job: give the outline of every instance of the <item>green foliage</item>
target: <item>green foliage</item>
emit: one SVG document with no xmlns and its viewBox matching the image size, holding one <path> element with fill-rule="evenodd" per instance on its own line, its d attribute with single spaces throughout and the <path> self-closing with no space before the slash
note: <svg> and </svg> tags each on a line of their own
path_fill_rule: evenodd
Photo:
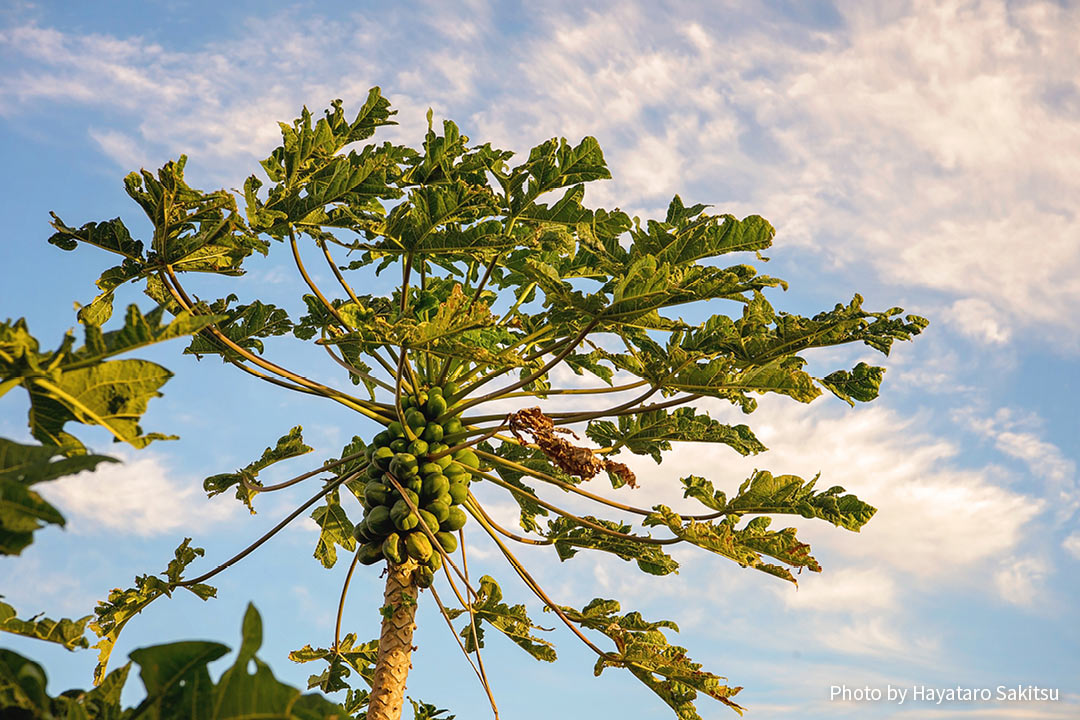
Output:
<svg viewBox="0 0 1080 720">
<path fill-rule="evenodd" d="M 261 619 L 254 606 L 249 605 L 244 618 L 241 646 L 233 665 L 224 672 L 216 683 L 211 679 L 208 664 L 228 654 L 228 647 L 215 642 L 187 641 L 141 648 L 130 652 L 131 662 L 112 672 L 96 687 L 88 692 L 72 690 L 55 697 L 47 696 L 45 671 L 37 664 L 11 651 L 0 649 L 0 707 L 7 712 L 23 712 L 18 717 L 30 720 L 52 720 L 57 717 L 72 720 L 118 720 L 137 717 L 155 720 L 180 720 L 185 717 L 206 720 L 243 720 L 258 717 L 286 720 L 343 720 L 354 715 L 349 710 L 316 694 L 306 694 L 275 679 L 269 668 L 255 654 L 261 645 Z M 133 663 L 139 667 L 139 676 L 145 688 L 146 698 L 136 708 L 122 708 L 121 693 Z M 257 670 L 251 675 L 247 668 L 252 662 Z"/>
<path fill-rule="evenodd" d="M 94 611 L 95 618 L 88 625 L 98 636 L 100 641 L 92 647 L 98 650 L 98 663 L 95 669 L 95 683 L 102 682 L 108 661 L 119 634 L 128 621 L 143 610 L 153 601 L 162 596 L 170 596 L 181 581 L 184 569 L 196 559 L 204 554 L 203 548 L 189 548 L 190 538 L 186 538 L 174 552 L 174 558 L 163 573 L 164 580 L 152 575 L 142 575 L 135 578 L 133 588 L 122 590 L 118 588 L 111 591 L 106 601 L 99 601 Z M 206 584 L 197 583 L 181 586 L 204 600 L 216 596 L 216 589 Z"/>
<path fill-rule="evenodd" d="M 730 699 L 742 689 L 721 684 L 726 678 L 701 670 L 701 665 L 688 657 L 684 648 L 669 644 L 663 632 L 664 628 L 678 632 L 677 624 L 666 620 L 651 622 L 644 620 L 638 611 L 619 616 L 620 606 L 617 601 L 596 598 L 579 611 L 568 607 L 560 608 L 570 619 L 583 627 L 602 633 L 613 641 L 617 650 L 598 659 L 594 668 L 596 676 L 608 667 L 624 667 L 669 705 L 681 720 L 701 720 L 694 705 L 698 692 L 714 698 L 741 714 L 743 709 Z"/>
<path fill-rule="evenodd" d="M 90 647 L 85 637 L 86 626 L 91 617 L 89 615 L 77 620 L 64 619 L 56 620 L 34 616 L 27 620 L 18 619 L 15 608 L 8 604 L 0 601 L 0 630 L 49 642 L 57 643 L 70 650 Z"/>
<path fill-rule="evenodd" d="M 771 300 L 788 285 L 748 264 L 773 246 L 776 230 L 759 215 L 714 214 L 675 195 L 662 221 L 584 205 L 586 183 L 611 177 L 596 138 L 546 140 L 513 166 L 513 153 L 470 142 L 450 120 L 437 133 L 431 119 L 421 149 L 365 142 L 395 114 L 375 87 L 352 120 L 337 100 L 317 121 L 306 107 L 292 123 L 280 123 L 282 142 L 261 164 L 267 180 L 247 178 L 241 199 L 225 190 L 204 193 L 184 181 L 185 158 L 126 176 L 125 187 L 154 227 L 146 242 L 133 238 L 120 218 L 70 227 L 54 216 L 52 243 L 67 251 L 86 244 L 121 257 L 97 281 L 97 296 L 78 312 L 87 340 L 77 349 L 71 332 L 54 352 L 42 352 L 22 320 L 0 324 L 0 396 L 20 384 L 30 393 L 30 430 L 43 448 L 0 444 L 0 550 L 18 553 L 44 523 L 63 524 L 63 518 L 28 487 L 102 462 L 64 428 L 71 422 L 102 426 L 136 448 L 169 436 L 143 432 L 138 421 L 171 373 L 155 363 L 113 356 L 175 337 L 190 336 L 185 354 L 211 355 L 279 388 L 332 400 L 383 427 L 368 441 L 356 434 L 337 460 L 271 487 L 256 478 L 267 466 L 309 453 L 297 427 L 245 468 L 205 479 L 209 496 L 232 490 L 253 511 L 253 497 L 328 471 L 320 491 L 268 534 L 206 577 L 237 561 L 308 508 L 321 531 L 314 555 L 328 569 L 336 564 L 338 546 L 356 553 L 352 566 L 411 562 L 413 603 L 441 569 L 466 581 L 451 555 L 468 547 L 452 534 L 463 528 L 489 536 L 547 610 L 559 609 L 499 538 L 550 546 L 562 561 L 590 550 L 614 555 L 655 576 L 678 571 L 665 547 L 685 543 L 794 583 L 792 570 L 821 569 L 793 528 L 771 530 L 771 516 L 799 514 L 857 532 L 875 510 L 838 486 L 817 493 L 814 481 L 757 470 L 732 496 L 697 474 L 682 479 L 683 490 L 711 512 L 683 516 L 662 505 L 643 509 L 588 491 L 586 481 L 605 471 L 620 494 L 637 485 L 632 469 L 611 459 L 624 449 L 659 462 L 679 442 L 721 444 L 744 456 L 766 451 L 749 426 L 724 424 L 691 403 L 703 397 L 725 399 L 750 414 L 766 392 L 808 404 L 827 390 L 851 405 L 876 399 L 885 369 L 864 362 L 814 377 L 806 355 L 815 349 L 862 343 L 887 356 L 894 342 L 915 338 L 928 322 L 897 309 L 867 311 L 860 296 L 809 318 L 775 309 Z M 323 717 L 325 706 L 277 683 L 258 660 L 255 676 L 244 670 L 261 642 L 261 624 L 251 609 L 237 663 L 214 687 L 205 664 L 225 651 L 215 643 L 190 643 L 133 653 L 149 690 L 145 713 L 165 718 L 174 706 L 199 717 L 239 717 L 286 706 L 285 717 Z M 558 615 L 601 655 L 596 668 L 626 667 L 685 720 L 699 718 L 694 701 L 703 694 L 739 710 L 730 688 L 665 639 L 670 621 L 648 622 L 612 601 L 596 600 L 580 611 L 562 607 Z M 189 272 L 239 277 L 246 257 L 270 251 L 271 240 L 286 243 L 306 288 L 299 319 L 258 298 L 242 301 L 234 294 L 206 301 L 183 287 Z M 124 681 L 103 672 L 119 631 L 150 602 L 183 586 L 206 600 L 214 588 L 181 580 L 183 571 L 201 552 L 184 541 L 162 578 L 143 574 L 129 590 L 114 590 L 87 625 L 99 636 L 98 692 Z M 539 660 L 555 660 L 554 646 L 538 636 L 523 604 L 507 604 L 495 579 L 485 575 L 447 615 L 472 614 L 461 635 L 466 654 L 481 652 L 485 627 L 493 626 Z M 370 696 L 346 683 L 353 672 L 369 682 L 379 649 L 349 633 L 326 648 L 297 650 L 292 659 L 328 663 L 309 683 L 327 693 L 348 690 L 342 712 L 361 713 Z M 364 398 L 269 361 L 266 340 L 289 336 L 318 345 Z M 658 534 L 634 532 L 631 524 L 568 511 L 548 500 L 555 490 L 635 516 Z M 157 307 L 144 316 L 132 305 L 120 330 L 104 332 L 117 287 L 138 281 Z M 0 605 L 0 625 L 76 645 L 80 621 L 18 620 Z M 497 525 L 483 508 L 502 489 L 517 502 L 525 538 Z M 1 690 L 36 708 L 51 701 L 31 683 L 11 681 Z M 304 264 L 305 252 L 320 255 L 337 288 L 320 287 Z M 533 404 L 575 394 L 588 395 L 588 408 L 553 411 Z M 398 281 L 387 294 L 358 293 L 384 272 Z M 418 720 L 441 718 L 447 711 L 413 700 Z M 564 367 L 584 379 L 574 388 L 555 387 Z M 616 652 L 600 652 L 583 633 L 606 635 Z M 362 519 L 341 499 L 342 484 L 364 506 Z M 8 664 L 31 679 L 36 671 L 16 656 Z M 581 446 L 575 427 L 600 448 Z M 469 484 L 483 480 L 478 498 Z M 347 250 L 347 265 L 332 255 Z M 695 311 L 696 323 L 677 313 Z"/>
<path fill-rule="evenodd" d="M 244 484 L 261 485 L 257 479 L 259 473 L 273 464 L 309 453 L 313 450 L 302 441 L 302 426 L 296 426 L 287 434 L 279 438 L 273 448 L 267 447 L 260 458 L 252 462 L 237 472 L 219 474 L 205 478 L 203 486 L 209 498 L 235 487 L 236 497 L 246 505 L 251 513 L 256 514 L 252 502 L 258 491 L 250 488 Z"/>
<path fill-rule="evenodd" d="M 65 520 L 61 513 L 32 489 L 32 485 L 86 470 L 92 470 L 102 462 L 117 462 L 111 457 L 86 454 L 68 458 L 63 457 L 61 447 L 24 445 L 0 437 L 0 555 L 17 555 L 32 542 L 34 532 L 48 524 L 65 525 Z"/>
</svg>

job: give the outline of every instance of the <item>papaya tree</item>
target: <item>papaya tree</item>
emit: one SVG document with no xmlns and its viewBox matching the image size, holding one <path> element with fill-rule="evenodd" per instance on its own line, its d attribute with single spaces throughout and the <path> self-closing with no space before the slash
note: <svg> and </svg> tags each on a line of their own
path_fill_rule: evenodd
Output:
<svg viewBox="0 0 1080 720">
<path fill-rule="evenodd" d="M 377 87 L 353 117 L 337 101 L 317 120 L 305 108 L 298 119 L 281 125 L 282 141 L 238 192 L 202 192 L 184 181 L 185 158 L 126 176 L 125 189 L 153 225 L 149 242 L 134 240 L 121 218 L 70 226 L 54 215 L 52 243 L 66 251 L 89 244 L 118 257 L 100 276 L 97 296 L 78 311 L 91 353 L 101 358 L 175 335 L 189 336 L 186 354 L 218 357 L 258 383 L 327 400 L 356 412 L 370 432 L 353 437 L 337 457 L 275 485 L 258 479 L 267 466 L 310 452 L 297 426 L 246 467 L 205 479 L 207 494 L 231 493 L 253 510 L 258 496 L 308 481 L 319 487 L 274 529 L 213 569 L 190 578 L 186 568 L 199 555 L 182 545 L 164 580 L 146 575 L 98 605 L 90 626 L 98 636 L 100 682 L 118 633 L 148 602 L 182 588 L 210 597 L 209 579 L 253 552 L 285 525 L 309 511 L 322 530 L 314 555 L 328 568 L 336 563 L 339 548 L 351 555 L 332 642 L 292 653 L 294 661 L 327 663 L 309 682 L 327 693 L 348 690 L 344 706 L 373 720 L 401 717 L 418 602 L 434 602 L 479 680 L 488 688 L 481 653 L 485 628 L 499 631 L 541 662 L 557 658 L 522 604 L 508 604 L 496 578 L 469 576 L 466 544 L 491 543 L 514 579 L 597 656 L 595 671 L 625 668 L 683 718 L 699 718 L 694 701 L 703 694 L 739 711 L 737 691 L 670 642 L 671 620 L 650 620 L 608 598 L 571 608 L 550 595 L 513 551 L 514 545 L 549 546 L 562 562 L 584 552 L 611 554 L 659 577 L 678 570 L 668 548 L 682 543 L 794 584 L 793 571 L 822 570 L 793 528 L 773 529 L 774 516 L 799 514 L 857 532 L 876 510 L 838 486 L 819 491 L 814 480 L 759 471 L 729 487 L 702 472 L 685 478 L 640 477 L 623 461 L 629 453 L 660 460 L 677 443 L 718 443 L 743 456 L 766 450 L 748 426 L 715 420 L 695 401 L 718 398 L 752 414 L 760 394 L 775 393 L 806 404 L 827 391 L 852 404 L 875 399 L 885 370 L 863 363 L 815 377 L 803 356 L 815 348 L 862 343 L 881 352 L 920 333 L 927 321 L 899 310 L 866 311 L 860 296 L 810 317 L 776 310 L 766 296 L 788 286 L 747 264 L 773 245 L 774 228 L 758 215 L 739 219 L 674 197 L 662 220 L 584 205 L 585 184 L 611 177 L 596 139 L 544 141 L 516 165 L 510 152 L 472 143 L 448 120 L 437 133 L 430 116 L 421 148 L 367 142 L 394 114 Z M 111 373 L 87 378 L 72 340 L 28 370 L 6 374 L 31 392 L 31 433 L 67 458 L 93 457 L 64 427 L 67 421 L 103 425 L 117 438 L 139 447 L 164 436 L 142 432 L 137 420 L 169 373 L 110 359 Z M 306 288 L 300 313 L 234 294 L 211 300 L 189 283 L 203 274 L 241 276 L 246 258 L 283 244 Z M 379 639 L 365 643 L 342 631 L 342 609 L 352 576 L 363 565 L 386 575 Z M 342 375 L 333 387 L 274 360 L 270 350 L 288 337 L 313 344 Z M 158 307 L 145 315 L 131 306 L 122 329 L 106 332 L 116 289 L 137 282 Z M 633 500 L 635 486 L 678 481 L 670 503 L 639 507 Z M 517 504 L 519 527 L 506 528 L 490 511 L 492 499 L 507 496 Z M 685 498 L 702 506 L 691 514 L 670 508 Z M 333 283 L 317 284 L 310 265 L 318 264 Z M 576 512 L 552 498 L 572 496 Z M 351 687 L 354 674 L 371 688 Z"/>
</svg>

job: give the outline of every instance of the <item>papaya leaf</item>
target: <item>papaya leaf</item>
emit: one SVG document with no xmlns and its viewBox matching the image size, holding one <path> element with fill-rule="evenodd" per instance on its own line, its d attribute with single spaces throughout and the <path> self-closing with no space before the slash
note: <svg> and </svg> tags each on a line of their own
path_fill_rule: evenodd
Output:
<svg viewBox="0 0 1080 720">
<path fill-rule="evenodd" d="M 855 402 L 870 402 L 878 396 L 879 388 L 886 369 L 859 362 L 850 372 L 842 370 L 835 371 L 821 380 L 821 384 L 839 398 L 847 402 L 850 406 L 854 406 Z"/>
<path fill-rule="evenodd" d="M 701 720 L 694 703 L 699 693 L 713 698 L 741 714 L 744 709 L 730 699 L 742 689 L 721 684 L 726 678 L 701 670 L 701 664 L 694 662 L 687 656 L 685 648 L 670 644 L 663 632 L 664 628 L 678 632 L 678 627 L 671 621 L 648 622 L 637 611 L 618 616 L 620 609 L 618 601 L 596 598 L 580 611 L 569 607 L 561 608 L 570 621 L 588 629 L 603 633 L 615 643 L 616 650 L 598 659 L 593 671 L 597 676 L 608 667 L 624 667 L 672 708 L 680 720 Z"/>
<path fill-rule="evenodd" d="M 90 222 L 77 229 L 67 226 L 55 213 L 50 212 L 52 227 L 57 231 L 47 239 L 49 243 L 68 251 L 74 250 L 80 242 L 87 244 L 121 255 L 127 259 L 139 262 L 143 259 L 143 243 L 133 239 L 120 217 L 98 223 Z"/>
<path fill-rule="evenodd" d="M 340 545 L 349 552 L 356 550 L 356 541 L 353 535 L 354 526 L 340 504 L 339 491 L 336 487 L 325 496 L 325 504 L 315 509 L 311 516 L 320 527 L 320 535 L 313 556 L 318 559 L 326 569 L 333 567 L 337 559 L 336 545 Z"/>
<path fill-rule="evenodd" d="M 236 497 L 246 505 L 251 513 L 256 514 L 251 500 L 259 493 L 249 489 L 244 483 L 245 478 L 249 483 L 259 485 L 257 478 L 261 471 L 278 462 L 304 455 L 313 450 L 305 444 L 302 437 L 302 426 L 296 426 L 290 430 L 288 434 L 279 438 L 273 448 L 267 447 L 258 460 L 252 462 L 237 472 L 220 474 L 208 477 L 203 482 L 203 487 L 209 498 L 222 493 L 235 486 Z"/>
<path fill-rule="evenodd" d="M 677 572 L 679 565 L 657 545 L 619 538 L 599 532 L 593 528 L 581 525 L 569 518 L 561 516 L 549 522 L 546 536 L 552 540 L 560 559 L 564 561 L 576 555 L 579 549 L 600 550 L 614 555 L 626 561 L 634 560 L 642 571 L 649 574 L 661 576 Z M 585 519 L 617 532 L 630 533 L 631 525 L 585 516 Z"/>
<path fill-rule="evenodd" d="M 149 361 L 126 359 L 90 365 L 63 372 L 57 380 L 35 377 L 28 381 L 31 404 L 29 419 L 32 435 L 45 444 L 81 448 L 81 444 L 63 429 L 69 421 L 102 426 L 114 435 L 115 441 L 125 441 L 137 448 L 144 447 L 154 440 L 176 438 L 158 433 L 144 434 L 138 423 L 150 400 L 161 395 L 158 389 L 173 375 L 167 369 Z"/>
<path fill-rule="evenodd" d="M 875 515 L 876 509 L 851 494 L 844 494 L 844 488 L 836 486 L 815 494 L 816 477 L 808 482 L 794 475 L 784 475 L 774 476 L 767 471 L 756 471 L 753 475 L 741 484 L 737 495 L 724 507 L 725 512 L 740 514 L 750 513 L 797 514 L 807 518 L 820 518 L 840 527 L 857 532 Z"/>
<path fill-rule="evenodd" d="M 210 718 L 215 716 L 213 704 L 213 685 L 207 664 L 229 653 L 229 648 L 221 643 L 201 641 L 184 641 L 136 649 L 128 656 L 140 667 L 140 677 L 144 684 L 147 696 L 135 711 L 146 717 L 158 720 L 175 717 Z"/>
<path fill-rule="evenodd" d="M 436 706 L 425 702 L 416 700 L 410 697 L 407 697 L 414 711 L 414 715 L 413 720 L 455 720 L 456 715 L 447 715 L 449 709 L 440 709 Z"/>
<path fill-rule="evenodd" d="M 774 558 L 793 567 L 805 567 L 814 572 L 820 572 L 821 568 L 809 552 L 809 546 L 796 540 L 794 527 L 778 531 L 767 530 L 772 520 L 767 517 L 756 517 L 740 529 L 735 528 L 739 516 L 731 515 L 716 523 L 702 522 L 691 520 L 685 523 L 666 506 L 659 505 L 642 521 L 645 526 L 666 526 L 672 533 L 686 541 L 734 561 L 743 567 L 751 567 L 797 584 L 790 571 L 782 566 L 765 562 L 762 555 Z"/>
<path fill-rule="evenodd" d="M 0 437 L 0 555 L 18 554 L 33 541 L 32 534 L 47 522 L 64 526 L 65 520 L 59 511 L 29 487 L 34 484 L 93 469 L 102 462 L 119 462 L 113 458 L 97 455 L 78 455 L 68 458 L 62 457 L 63 449 L 55 446 L 25 445 Z"/>
<path fill-rule="evenodd" d="M 268 666 L 255 655 L 262 642 L 262 625 L 260 616 L 254 606 L 249 603 L 243 622 L 242 641 L 235 663 L 223 673 L 214 690 L 214 720 L 238 720 L 257 717 L 273 717 L 285 720 L 329 720 L 346 716 L 344 708 L 316 694 L 301 694 L 301 691 L 277 680 Z M 248 668 L 252 663 L 256 671 L 249 675 Z"/>
<path fill-rule="evenodd" d="M 190 563 L 204 554 L 203 548 L 190 548 L 190 538 L 186 538 L 174 551 L 174 558 L 163 573 L 164 580 L 152 575 L 142 575 L 135 578 L 134 587 L 125 590 L 113 589 L 105 601 L 99 601 L 94 611 L 95 617 L 88 625 L 100 640 L 92 647 L 98 650 L 98 662 L 94 672 L 95 685 L 103 680 L 110 655 L 120 633 L 126 624 L 152 602 L 163 595 L 171 597 L 172 592 L 182 580 L 182 573 Z M 216 589 L 203 583 L 182 586 L 203 600 L 216 596 Z"/>
<path fill-rule="evenodd" d="M 611 447 L 616 452 L 624 446 L 634 454 L 649 455 L 659 464 L 662 459 L 662 452 L 671 449 L 671 441 L 725 443 L 743 455 L 754 454 L 766 450 L 747 425 L 725 425 L 690 407 L 681 407 L 672 411 L 655 410 L 632 416 L 623 415 L 618 418 L 618 425 L 611 421 L 603 420 L 590 422 L 586 433 L 589 438 L 604 447 Z"/>
<path fill-rule="evenodd" d="M 90 647 L 85 635 L 86 625 L 92 616 L 86 616 L 77 620 L 66 619 L 56 620 L 34 616 L 27 620 L 17 619 L 15 608 L 0 600 L 0 630 L 11 633 L 59 644 L 69 650 Z"/>
<path fill-rule="evenodd" d="M 208 326 L 226 318 L 222 314 L 196 315 L 183 310 L 163 325 L 165 306 L 158 306 L 144 316 L 136 304 L 127 307 L 124 327 L 114 331 L 102 332 L 97 325 L 87 324 L 85 328 L 85 342 L 83 346 L 71 352 L 70 357 L 61 363 L 60 367 L 67 371 L 97 363 L 103 359 L 161 342 L 180 337 L 195 335 Z"/>
<path fill-rule="evenodd" d="M 699 204 L 687 209 L 677 194 L 670 203 L 665 222 L 648 221 L 645 231 L 639 227 L 632 231 L 633 242 L 630 252 L 632 257 L 653 256 L 658 262 L 679 265 L 732 252 L 754 251 L 758 252 L 771 246 L 775 231 L 769 222 L 756 215 L 749 216 L 740 221 L 731 215 L 709 215 L 702 212 L 708 206 Z"/>
<path fill-rule="evenodd" d="M 353 671 L 371 686 L 378 650 L 378 639 L 357 644 L 355 633 L 348 633 L 341 640 L 336 649 L 318 648 L 314 649 L 309 645 L 289 653 L 289 659 L 298 663 L 303 663 L 322 660 L 329 664 L 322 674 L 309 676 L 308 689 L 318 688 L 325 693 L 334 692 L 348 688 L 347 679 Z"/>
<path fill-rule="evenodd" d="M 17 709 L 26 710 L 27 714 L 20 714 L 15 717 L 47 718 L 52 716 L 50 699 L 46 693 L 46 678 L 43 668 L 38 664 L 10 650 L 0 648 L 0 708 Z"/>
<path fill-rule="evenodd" d="M 290 332 L 293 326 L 285 310 L 256 300 L 249 304 L 229 308 L 230 303 L 236 300 L 236 295 L 229 295 L 226 299 L 215 301 L 210 307 L 210 311 L 217 316 L 217 328 L 234 343 L 242 347 L 262 354 L 264 350 L 262 339 L 274 336 L 280 336 Z M 205 354 L 220 354 L 223 360 L 240 358 L 239 353 L 207 335 L 195 335 L 190 345 L 184 350 L 184 354 L 193 354 L 199 357 Z"/>
<path fill-rule="evenodd" d="M 551 662 L 555 661 L 556 657 L 554 646 L 551 642 L 535 636 L 532 631 L 540 628 L 529 619 L 524 604 L 510 606 L 502 602 L 502 590 L 492 577 L 485 575 L 480 579 L 476 600 L 471 604 L 476 623 L 476 636 L 474 640 L 473 624 L 467 624 L 460 633 L 467 652 L 476 652 L 478 648 L 484 647 L 484 635 L 482 623 L 487 623 L 501 632 L 536 659 Z"/>
</svg>

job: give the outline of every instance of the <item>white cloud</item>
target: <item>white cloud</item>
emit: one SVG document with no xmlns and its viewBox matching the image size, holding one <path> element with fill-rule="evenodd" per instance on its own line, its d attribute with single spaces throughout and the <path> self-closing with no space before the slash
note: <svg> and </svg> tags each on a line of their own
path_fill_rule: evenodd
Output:
<svg viewBox="0 0 1080 720">
<path fill-rule="evenodd" d="M 1080 560 L 1080 531 L 1077 531 L 1066 537 L 1061 546 L 1076 559 Z"/>
<path fill-rule="evenodd" d="M 896 604 L 898 591 L 895 579 L 888 571 L 879 567 L 857 568 L 849 567 L 837 569 L 822 575 L 804 575 L 796 593 L 785 587 L 780 592 L 785 604 L 792 609 L 832 612 L 892 609 Z"/>
<path fill-rule="evenodd" d="M 1043 560 L 1035 556 L 1009 559 L 994 575 L 994 584 L 1000 596 L 1008 603 L 1023 606 L 1031 606 L 1042 593 L 1044 581 L 1050 572 L 1050 566 Z"/>
<path fill-rule="evenodd" d="M 949 309 L 945 317 L 947 322 L 954 326 L 963 334 L 987 344 L 1002 345 L 1009 341 L 1011 334 L 1008 325 L 991 304 L 979 298 L 968 298 L 956 301 Z"/>
<path fill-rule="evenodd" d="M 174 532 L 178 529 L 201 529 L 235 516 L 239 505 L 224 498 L 217 502 L 207 499 L 197 478 L 179 476 L 169 470 L 167 458 L 152 451 L 145 451 L 137 455 L 115 453 L 124 460 L 121 464 L 103 464 L 96 471 L 82 473 L 42 485 L 40 492 L 45 498 L 59 507 L 68 520 L 67 529 L 77 534 L 94 534 L 105 532 L 147 537 Z"/>
</svg>

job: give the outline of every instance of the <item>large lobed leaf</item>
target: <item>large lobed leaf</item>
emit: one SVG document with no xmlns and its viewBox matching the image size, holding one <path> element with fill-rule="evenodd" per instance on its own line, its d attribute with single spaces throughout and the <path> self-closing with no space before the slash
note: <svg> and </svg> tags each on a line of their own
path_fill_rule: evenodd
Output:
<svg viewBox="0 0 1080 720">
<path fill-rule="evenodd" d="M 608 420 L 591 421 L 585 434 L 601 446 L 610 447 L 614 453 L 624 447 L 635 454 L 651 456 L 657 463 L 661 462 L 663 451 L 670 450 L 672 441 L 722 443 L 730 446 L 742 455 L 754 454 L 767 450 L 746 425 L 725 425 L 690 407 L 683 407 L 671 411 L 660 409 L 629 416 L 625 415 L 618 417 L 618 424 Z"/>
<path fill-rule="evenodd" d="M 261 457 L 236 472 L 219 474 L 208 477 L 203 481 L 203 487 L 209 498 L 235 487 L 236 498 L 246 505 L 251 513 L 256 514 L 251 500 L 258 494 L 256 490 L 251 490 L 244 484 L 244 480 L 253 485 L 259 485 L 258 473 L 276 463 L 303 455 L 313 451 L 302 439 L 302 426 L 295 426 L 285 435 L 279 438 L 273 447 L 265 448 Z"/>
</svg>

